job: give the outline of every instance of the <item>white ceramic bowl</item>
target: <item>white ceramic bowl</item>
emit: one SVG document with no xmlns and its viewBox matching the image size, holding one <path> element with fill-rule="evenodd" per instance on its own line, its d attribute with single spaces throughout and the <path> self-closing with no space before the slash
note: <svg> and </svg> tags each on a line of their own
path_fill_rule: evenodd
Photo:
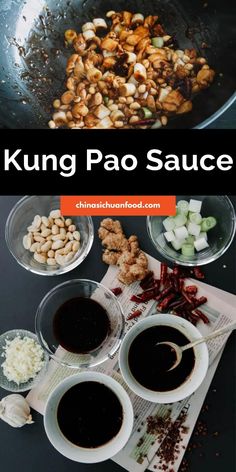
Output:
<svg viewBox="0 0 236 472">
<path fill-rule="evenodd" d="M 130 370 L 128 362 L 128 355 L 130 347 L 134 339 L 143 331 L 153 326 L 161 325 L 174 327 L 182 333 L 191 341 L 203 337 L 196 327 L 186 320 L 174 315 L 166 314 L 157 314 L 138 322 L 126 335 L 122 343 L 119 358 L 120 369 L 124 379 L 131 390 L 141 397 L 149 401 L 157 403 L 171 403 L 179 401 L 191 395 L 200 385 L 204 379 L 208 369 L 209 359 L 208 350 L 205 342 L 194 348 L 195 358 L 195 364 L 190 376 L 177 388 L 171 391 L 161 392 L 153 391 L 142 386 L 133 376 Z"/>
<path fill-rule="evenodd" d="M 88 463 L 96 463 L 101 462 L 110 458 L 116 454 L 124 447 L 128 440 L 132 431 L 133 423 L 133 408 L 129 396 L 121 385 L 111 377 L 101 373 L 95 372 L 82 372 L 65 379 L 59 384 L 51 394 L 47 402 L 44 419 L 44 425 L 46 433 L 50 442 L 61 454 L 70 459 L 77 462 Z M 75 445 L 65 438 L 58 425 L 57 416 L 57 411 L 59 403 L 62 397 L 72 386 L 85 381 L 95 381 L 104 384 L 114 392 L 120 401 L 123 409 L 123 422 L 119 433 L 107 443 L 97 448 L 83 448 Z"/>
</svg>

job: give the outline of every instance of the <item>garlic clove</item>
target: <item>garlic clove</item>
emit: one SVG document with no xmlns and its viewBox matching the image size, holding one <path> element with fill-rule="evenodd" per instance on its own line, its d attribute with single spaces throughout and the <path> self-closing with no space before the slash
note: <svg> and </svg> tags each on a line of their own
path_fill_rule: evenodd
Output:
<svg viewBox="0 0 236 472">
<path fill-rule="evenodd" d="M 0 418 L 4 421 L 11 426 L 16 428 L 24 426 L 26 424 L 31 424 L 33 423 L 32 419 L 32 415 L 30 413 L 30 408 L 26 400 L 22 395 L 16 394 L 12 394 L 3 398 L 0 402 Z"/>
</svg>

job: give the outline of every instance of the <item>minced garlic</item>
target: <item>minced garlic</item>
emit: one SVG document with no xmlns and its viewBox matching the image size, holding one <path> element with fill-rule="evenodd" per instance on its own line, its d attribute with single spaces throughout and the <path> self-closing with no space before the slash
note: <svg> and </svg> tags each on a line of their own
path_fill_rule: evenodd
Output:
<svg viewBox="0 0 236 472">
<path fill-rule="evenodd" d="M 37 342 L 33 339 L 29 337 L 25 336 L 22 338 L 18 335 L 12 340 L 6 340 L 6 344 L 4 348 L 5 352 L 1 355 L 6 358 L 2 364 L 3 372 L 7 379 L 14 382 L 19 385 L 19 384 L 24 383 L 35 377 L 38 372 L 40 371 L 44 364 L 44 354 L 43 350 Z"/>
</svg>

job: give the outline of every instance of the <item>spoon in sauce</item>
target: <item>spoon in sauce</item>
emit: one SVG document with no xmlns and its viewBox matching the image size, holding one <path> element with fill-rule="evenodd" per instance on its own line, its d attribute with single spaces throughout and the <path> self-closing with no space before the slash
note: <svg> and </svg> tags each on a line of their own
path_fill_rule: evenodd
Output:
<svg viewBox="0 0 236 472">
<path fill-rule="evenodd" d="M 197 339 L 197 340 L 187 344 L 183 346 L 179 346 L 175 343 L 168 341 L 164 341 L 156 344 L 156 345 L 160 345 L 164 344 L 165 345 L 170 346 L 171 350 L 174 350 L 176 355 L 176 359 L 173 365 L 168 371 L 170 371 L 176 368 L 180 363 L 182 359 L 182 353 L 187 350 L 194 347 L 199 344 L 222 335 L 227 332 L 235 329 L 236 328 L 236 324 L 234 321 L 234 323 L 227 326 L 223 328 L 219 329 L 204 337 Z"/>
</svg>

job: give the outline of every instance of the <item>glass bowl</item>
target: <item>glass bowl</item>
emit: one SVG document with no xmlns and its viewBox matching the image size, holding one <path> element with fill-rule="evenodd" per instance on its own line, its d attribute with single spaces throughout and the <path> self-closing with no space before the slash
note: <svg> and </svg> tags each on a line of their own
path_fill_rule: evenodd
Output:
<svg viewBox="0 0 236 472">
<path fill-rule="evenodd" d="M 0 386 L 4 389 L 13 392 L 23 392 L 28 390 L 36 386 L 43 378 L 46 373 L 48 365 L 49 358 L 48 354 L 44 351 L 44 364 L 41 370 L 37 374 L 34 378 L 30 379 L 26 382 L 18 384 L 12 381 L 9 381 L 3 372 L 2 364 L 4 361 L 4 349 L 7 340 L 13 340 L 16 336 L 20 336 L 21 339 L 26 336 L 32 339 L 38 343 L 37 336 L 33 333 L 29 331 L 21 329 L 14 329 L 6 332 L 0 336 Z"/>
<path fill-rule="evenodd" d="M 124 328 L 124 317 L 122 308 L 117 298 L 111 291 L 101 284 L 94 281 L 83 279 L 75 279 L 61 284 L 57 286 L 47 293 L 41 302 L 37 310 L 35 323 L 36 333 L 41 346 L 45 349 L 52 359 L 65 366 L 77 369 L 83 367 L 93 367 L 114 356 L 119 348 L 123 334 Z M 100 346 L 94 350 L 84 354 L 77 354 L 68 351 L 61 346 L 55 336 L 53 326 L 54 315 L 62 304 L 75 297 L 91 298 L 99 303 L 106 310 L 110 324 L 110 329 L 107 336 Z"/>
<path fill-rule="evenodd" d="M 236 224 L 234 207 L 227 196 L 184 196 L 177 196 L 175 201 L 195 199 L 202 201 L 201 215 L 204 217 L 212 216 L 216 218 L 217 222 L 216 226 L 208 232 L 208 239 L 209 247 L 200 251 L 192 256 L 184 256 L 173 248 L 170 243 L 167 242 L 163 234 L 165 230 L 163 225 L 163 221 L 167 216 L 147 216 L 147 231 L 152 242 L 159 253 L 165 258 L 176 264 L 187 266 L 198 266 L 207 264 L 219 258 L 228 248 L 232 242 L 235 234 Z"/>
<path fill-rule="evenodd" d="M 9 250 L 18 263 L 23 267 L 28 270 L 39 275 L 44 275 L 48 276 L 59 275 L 70 271 L 81 264 L 91 249 L 94 237 L 94 229 L 91 217 L 83 216 L 72 216 L 73 223 L 75 224 L 81 235 L 81 244 L 79 249 L 75 254 L 74 258 L 66 265 L 60 266 L 51 266 L 37 262 L 33 257 L 33 253 L 23 247 L 23 237 L 27 232 L 27 228 L 38 213 L 41 216 L 48 216 L 51 210 L 60 209 L 60 196 L 26 196 L 18 201 L 11 211 L 6 222 L 5 233 L 6 242 Z"/>
</svg>

